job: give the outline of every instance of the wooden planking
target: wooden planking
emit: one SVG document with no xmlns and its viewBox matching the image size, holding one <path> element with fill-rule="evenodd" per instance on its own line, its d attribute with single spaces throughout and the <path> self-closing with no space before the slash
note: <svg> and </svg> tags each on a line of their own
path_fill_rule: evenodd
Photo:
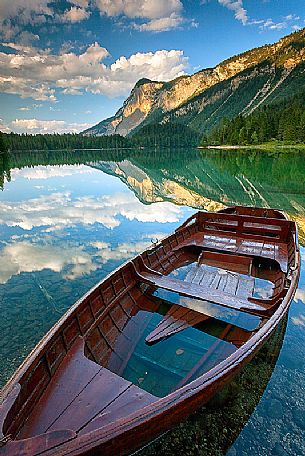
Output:
<svg viewBox="0 0 305 456">
<path fill-rule="evenodd" d="M 77 396 L 73 400 L 65 410 L 47 430 L 52 431 L 63 429 L 69 424 L 69 428 L 77 432 L 86 426 L 91 421 L 97 417 L 102 411 L 125 391 L 131 386 L 131 383 L 127 381 L 105 368 L 101 368 L 100 370 Z"/>
<path fill-rule="evenodd" d="M 0 452 L 1 456 L 32 456 L 40 454 L 44 452 L 60 445 L 73 439 L 77 436 L 76 433 L 70 430 L 61 430 L 59 431 L 46 433 L 42 435 L 35 436 L 35 437 L 24 440 L 11 441 L 4 447 L 0 448 Z"/>
<path fill-rule="evenodd" d="M 283 272 L 287 272 L 288 253 L 286 244 L 276 242 L 272 240 L 265 241 L 265 239 L 259 240 L 244 239 L 241 237 L 234 237 L 232 232 L 227 234 L 222 232 L 210 234 L 197 233 L 192 239 L 182 242 L 179 246 L 175 247 L 176 250 L 191 246 L 195 246 L 212 251 L 219 252 L 223 251 L 224 253 L 228 252 L 251 257 L 263 257 L 278 261 Z"/>
<path fill-rule="evenodd" d="M 151 333 L 147 336 L 145 340 L 149 343 L 162 338 L 166 336 L 167 330 L 177 323 L 181 325 L 184 324 L 187 319 L 187 315 L 192 312 L 187 308 L 179 306 L 181 305 L 173 304 L 162 320 Z"/>
<path fill-rule="evenodd" d="M 203 265 L 195 266 L 189 271 L 187 278 L 193 279 L 188 281 L 194 284 L 199 284 L 205 289 L 213 289 L 224 292 L 229 295 L 236 296 L 247 299 L 247 298 L 252 296 L 254 287 L 254 278 L 250 277 L 245 277 L 237 273 L 233 273 L 223 269 L 214 268 L 201 264 Z M 197 280 L 199 276 L 201 280 Z"/>
<path fill-rule="evenodd" d="M 46 432 L 50 426 L 90 381 L 102 368 L 85 357 L 84 352 L 84 341 L 80 336 L 67 354 L 42 396 L 39 403 L 19 433 L 18 438 L 24 438 Z M 61 428 L 66 429 L 66 425 Z"/>
<path fill-rule="evenodd" d="M 178 280 L 165 277 L 154 276 L 153 274 L 143 273 L 138 275 L 142 278 L 141 279 L 155 286 L 192 297 L 210 301 L 217 304 L 234 309 L 252 313 L 259 313 L 265 311 L 264 307 L 260 306 L 261 305 L 251 303 L 245 299 L 230 295 L 226 293 L 211 289 L 205 289 L 201 286 L 196 284 L 192 284 Z"/>
<path fill-rule="evenodd" d="M 163 319 L 157 326 L 146 338 L 146 342 L 153 343 L 177 333 L 192 326 L 194 326 L 210 318 L 210 317 L 199 312 L 194 311 L 190 309 L 183 308 L 179 305 L 173 305 Z"/>
<path fill-rule="evenodd" d="M 133 384 L 118 397 L 112 402 L 84 427 L 80 430 L 79 435 L 81 435 L 99 428 L 126 416 L 156 401 L 158 398 L 136 386 Z"/>
</svg>

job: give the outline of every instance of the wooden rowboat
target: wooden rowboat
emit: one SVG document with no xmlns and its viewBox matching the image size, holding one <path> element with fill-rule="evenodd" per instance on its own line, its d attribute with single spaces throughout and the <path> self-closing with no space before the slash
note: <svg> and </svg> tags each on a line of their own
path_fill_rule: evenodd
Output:
<svg viewBox="0 0 305 456">
<path fill-rule="evenodd" d="M 191 217 L 171 235 L 126 263 L 93 288 L 70 309 L 39 343 L 3 389 L 0 413 L 0 455 L 121 455 L 130 453 L 172 427 L 204 404 L 222 387 L 254 356 L 285 316 L 296 291 L 300 267 L 300 259 L 296 225 L 276 210 L 241 207 L 234 207 L 215 213 L 198 212 Z"/>
</svg>

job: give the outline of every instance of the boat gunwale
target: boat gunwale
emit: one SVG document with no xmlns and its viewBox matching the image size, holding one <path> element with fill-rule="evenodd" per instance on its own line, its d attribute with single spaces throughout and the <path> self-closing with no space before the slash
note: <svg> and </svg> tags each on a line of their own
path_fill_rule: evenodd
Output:
<svg viewBox="0 0 305 456">
<path fill-rule="evenodd" d="M 47 452 L 48 455 L 77 455 L 92 450 L 98 446 L 122 434 L 123 432 L 134 431 L 137 426 L 140 426 L 154 416 L 159 416 L 175 406 L 179 406 L 183 402 L 187 400 L 195 394 L 201 392 L 216 381 L 220 381 L 225 376 L 232 372 L 231 377 L 241 369 L 248 359 L 253 357 L 260 347 L 270 336 L 285 315 L 296 291 L 295 285 L 298 279 L 300 268 L 296 268 L 292 274 L 291 283 L 284 299 L 278 308 L 274 313 L 267 321 L 250 339 L 227 358 L 216 366 L 196 379 L 181 388 L 129 415 L 105 426 L 92 431 L 90 433 L 77 437 L 68 443 L 63 445 L 54 451 Z M 300 256 L 297 253 L 296 258 Z M 83 444 L 82 448 L 79 444 Z"/>
<path fill-rule="evenodd" d="M 253 356 L 274 330 L 286 313 L 297 289 L 297 283 L 300 272 L 300 252 L 297 233 L 297 226 L 294 221 L 295 231 L 291 232 L 294 242 L 294 249 L 295 253 L 294 266 L 288 269 L 287 276 L 290 272 L 290 284 L 284 299 L 274 313 L 269 317 L 264 325 L 246 342 L 226 359 L 193 381 L 133 413 L 112 423 L 75 438 L 53 449 L 46 450 L 46 454 L 80 454 L 84 451 L 88 451 L 123 433 L 133 430 L 154 416 L 157 416 L 180 404 L 195 394 L 199 393 L 215 382 L 221 381 L 221 379 L 232 372 L 231 376 L 242 367 L 248 358 Z M 154 244 L 152 249 L 147 249 L 124 262 L 95 285 L 72 305 L 50 329 L 32 350 L 5 385 L 1 392 L 0 405 L 4 404 L 5 400 L 16 385 L 29 369 L 35 367 L 41 357 L 53 342 L 59 329 L 68 318 L 77 314 L 78 308 L 85 300 L 105 282 L 143 253 L 158 248 L 166 238 L 179 232 L 182 227 L 189 227 L 188 223 L 192 221 L 200 211 L 194 214 L 173 233 L 168 234 Z M 110 302 L 104 310 L 111 306 Z"/>
</svg>

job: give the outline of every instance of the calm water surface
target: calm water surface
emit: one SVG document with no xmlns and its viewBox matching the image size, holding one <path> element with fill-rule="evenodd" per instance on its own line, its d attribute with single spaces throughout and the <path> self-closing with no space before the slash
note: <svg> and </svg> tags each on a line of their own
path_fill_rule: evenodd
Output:
<svg viewBox="0 0 305 456">
<path fill-rule="evenodd" d="M 205 151 L 188 150 L 158 151 L 151 150 L 119 153 L 91 151 L 75 152 L 16 153 L 0 158 L 0 222 L 1 226 L 0 239 L 1 258 L 0 269 L 0 306 L 1 312 L 0 387 L 4 384 L 32 348 L 65 311 L 86 291 L 124 261 L 172 231 L 197 209 L 217 210 L 226 205 L 243 204 L 279 208 L 284 210 L 298 223 L 304 271 L 305 242 L 305 152 Z M 224 394 L 176 429 L 142 451 L 140 455 L 177 454 L 177 444 L 182 454 L 201 455 L 284 455 L 304 455 L 305 409 L 305 275 L 303 271 L 295 298 L 290 309 L 286 327 L 281 327 L 270 343 L 238 377 Z"/>
</svg>

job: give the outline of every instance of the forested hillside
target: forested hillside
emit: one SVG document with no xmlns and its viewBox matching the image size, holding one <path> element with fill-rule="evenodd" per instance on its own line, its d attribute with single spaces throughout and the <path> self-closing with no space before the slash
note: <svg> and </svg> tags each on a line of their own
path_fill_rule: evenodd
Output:
<svg viewBox="0 0 305 456">
<path fill-rule="evenodd" d="M 130 137 L 135 146 L 152 147 L 156 146 L 161 147 L 178 147 L 197 146 L 199 142 L 199 137 L 198 133 L 186 126 L 175 124 L 150 124 L 138 130 L 135 134 Z"/>
<path fill-rule="evenodd" d="M 217 127 L 209 134 L 204 136 L 201 141 L 202 145 L 208 144 L 211 145 L 221 145 L 225 144 L 234 145 L 260 144 L 274 140 L 286 142 L 291 144 L 305 143 L 305 91 L 301 94 L 291 98 L 287 98 L 280 102 L 264 106 L 260 109 L 247 116 L 241 114 L 231 119 L 225 118 L 218 127 Z"/>
</svg>

